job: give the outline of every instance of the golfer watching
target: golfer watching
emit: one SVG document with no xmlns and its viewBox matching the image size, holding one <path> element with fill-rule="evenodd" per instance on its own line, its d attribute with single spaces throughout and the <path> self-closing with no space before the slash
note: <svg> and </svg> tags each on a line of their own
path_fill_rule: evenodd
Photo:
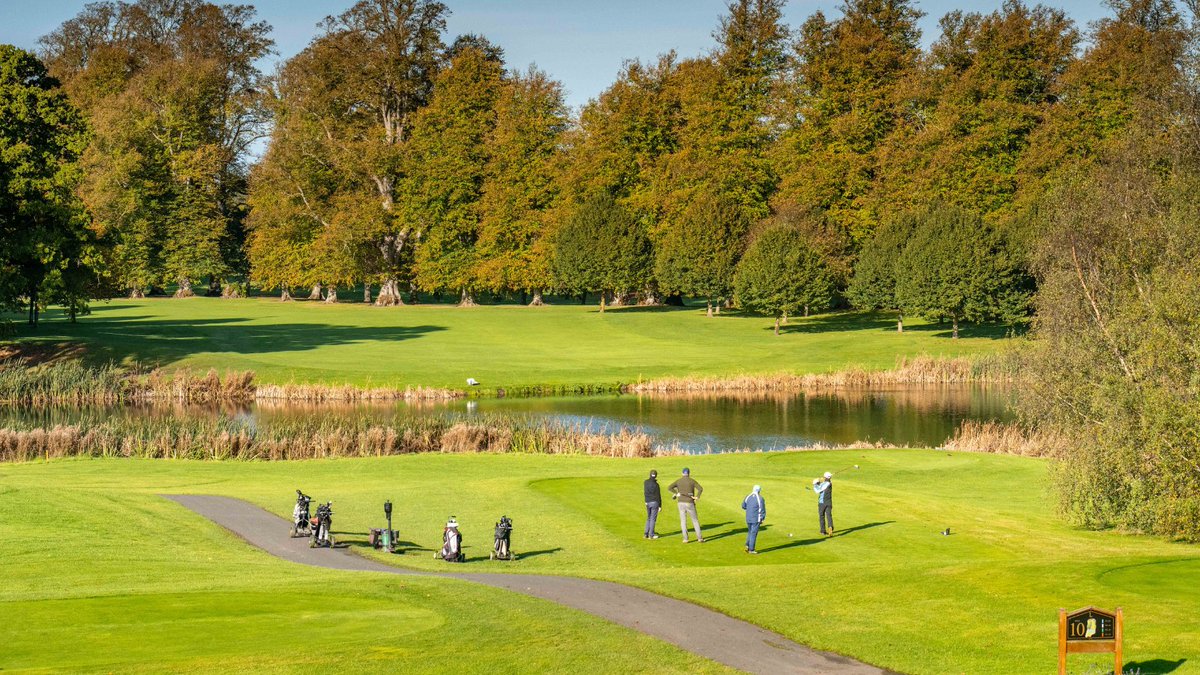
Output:
<svg viewBox="0 0 1200 675">
<path fill-rule="evenodd" d="M 673 498 L 677 500 L 680 517 L 683 542 L 688 544 L 687 517 L 690 515 L 698 543 L 703 541 L 695 500 L 699 498 L 703 489 L 697 482 L 690 477 L 690 472 L 689 468 L 683 468 L 681 477 L 671 484 L 668 488 L 672 494 Z"/>
<path fill-rule="evenodd" d="M 655 530 L 656 522 L 661 505 L 661 494 L 660 487 L 657 481 L 657 470 L 651 470 L 648 478 L 644 483 L 644 499 L 646 507 L 647 515 L 644 532 L 644 538 L 651 539 L 655 539 L 659 538 Z"/>
<path fill-rule="evenodd" d="M 745 513 L 747 528 L 746 553 L 757 554 L 756 547 L 756 537 L 765 518 L 765 502 L 761 495 L 761 489 L 760 485 L 755 485 L 749 495 L 743 500 L 742 507 Z"/>
</svg>

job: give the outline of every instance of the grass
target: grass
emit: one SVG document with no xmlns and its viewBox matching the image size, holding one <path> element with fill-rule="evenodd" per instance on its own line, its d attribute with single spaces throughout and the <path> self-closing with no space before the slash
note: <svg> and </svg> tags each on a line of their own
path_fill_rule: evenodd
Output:
<svg viewBox="0 0 1200 675">
<path fill-rule="evenodd" d="M 702 308 L 622 308 L 599 314 L 595 306 L 561 305 L 538 308 L 503 305 L 462 308 L 440 305 L 376 308 L 359 304 L 283 303 L 267 298 L 240 299 L 195 298 L 130 300 L 94 303 L 93 312 L 72 325 L 51 310 L 36 334 L 22 327 L 19 338 L 73 346 L 84 345 L 92 363 L 116 362 L 220 371 L 254 371 L 257 384 L 310 383 L 395 388 L 410 386 L 464 388 L 468 377 L 477 379 L 485 390 L 547 387 L 567 391 L 669 377 L 779 373 L 821 373 L 853 368 L 877 370 L 895 367 L 898 358 L 924 355 L 952 357 L 994 353 L 1005 343 L 1003 327 L 978 326 L 964 329 L 962 339 L 952 341 L 948 327 L 914 321 L 897 335 L 892 316 L 856 313 L 831 314 L 792 320 L 780 337 L 772 335 L 770 319 L 729 312 L 708 320 Z"/>
<path fill-rule="evenodd" d="M 1144 673 L 1200 670 L 1200 547 L 1116 533 L 1077 531 L 1053 517 L 1044 460 L 937 451 L 879 450 L 749 454 L 647 459 L 468 455 L 442 455 L 262 463 L 125 460 L 79 460 L 3 465 L 0 514 L 7 536 L 0 612 L 29 619 L 6 624 L 6 650 L 0 652 L 0 668 L 126 669 L 169 670 L 343 668 L 434 670 L 451 653 L 463 668 L 481 670 L 492 656 L 501 671 L 572 669 L 601 671 L 703 669 L 705 664 L 586 617 L 515 596 L 442 580 L 396 579 L 306 569 L 277 562 L 155 494 L 189 491 L 242 497 L 286 516 L 296 487 L 335 506 L 334 530 L 360 546 L 368 528 L 382 526 L 382 501 L 392 499 L 401 540 L 412 543 L 405 555 L 363 554 L 415 569 L 446 569 L 428 553 L 440 543 L 440 524 L 452 513 L 463 523 L 469 570 L 578 575 L 620 581 L 693 601 L 766 626 L 804 643 L 908 673 L 1045 673 L 1055 668 L 1057 608 L 1123 607 L 1126 617 L 1126 661 Z M 670 503 L 661 518 L 657 542 L 641 538 L 640 482 L 650 467 L 671 478 L 686 464 L 706 489 L 699 508 L 709 541 L 683 546 Z M 811 475 L 859 463 L 838 476 L 835 506 L 840 535 L 828 540 L 816 536 L 814 497 L 804 489 Z M 741 498 L 755 482 L 763 485 L 769 515 L 756 558 L 743 554 Z M 511 564 L 486 561 L 493 523 L 504 513 L 514 518 L 514 548 L 523 558 Z M 1076 656 L 1070 662 L 1072 672 L 1103 672 L 1103 657 Z"/>
</svg>

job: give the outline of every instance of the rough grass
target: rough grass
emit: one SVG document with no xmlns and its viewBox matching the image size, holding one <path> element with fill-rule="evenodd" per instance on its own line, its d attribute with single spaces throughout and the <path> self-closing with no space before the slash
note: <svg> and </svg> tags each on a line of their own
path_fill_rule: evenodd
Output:
<svg viewBox="0 0 1200 675">
<path fill-rule="evenodd" d="M 1052 514 L 1044 460 L 944 451 L 870 450 L 641 459 L 473 455 L 417 455 L 392 458 L 263 463 L 114 460 L 77 460 L 0 466 L 5 493 L 0 501 L 0 522 L 5 523 L 6 616 L 37 616 L 37 621 L 8 624 L 9 651 L 0 653 L 0 668 L 53 665 L 123 669 L 135 658 L 150 658 L 146 670 L 219 669 L 228 654 L 235 669 L 332 670 L 371 654 L 384 669 L 434 669 L 450 648 L 464 668 L 486 668 L 488 652 L 502 672 L 577 668 L 613 672 L 694 668 L 634 641 L 616 647 L 603 630 L 586 639 L 572 637 L 593 624 L 571 622 L 548 637 L 545 626 L 562 616 L 520 599 L 437 580 L 388 580 L 317 571 L 277 563 L 154 494 L 165 492 L 213 493 L 246 498 L 284 516 L 290 512 L 294 488 L 335 503 L 334 529 L 358 546 L 370 527 L 381 527 L 383 500 L 395 503 L 395 524 L 410 550 L 400 557 L 365 551 L 375 558 L 419 569 L 445 569 L 427 552 L 439 543 L 441 522 L 452 513 L 463 523 L 469 570 L 580 575 L 621 581 L 708 605 L 784 633 L 793 639 L 908 673 L 1046 673 L 1055 669 L 1057 609 L 1086 606 L 1123 607 L 1127 618 L 1126 662 L 1150 674 L 1181 662 L 1175 673 L 1194 672 L 1200 661 L 1200 546 L 1070 528 Z M 651 467 L 658 469 L 665 485 L 686 464 L 706 489 L 699 508 L 709 541 L 682 545 L 670 503 L 660 520 L 661 540 L 643 540 L 640 482 Z M 838 537 L 818 538 L 809 478 L 825 470 L 836 471 Z M 754 483 L 763 485 L 769 516 L 754 559 L 742 552 L 742 498 Z M 486 561 L 493 523 L 504 513 L 514 518 L 513 549 L 524 557 L 510 564 Z M 1072 657 L 1071 672 L 1103 672 L 1103 657 Z M 140 635 L 145 645 L 128 658 L 121 655 L 131 638 L 107 644 L 102 635 Z M 265 635 L 260 645 L 214 643 L 212 635 Z M 316 650 L 296 645 L 328 625 L 333 637 Z M 204 630 L 157 631 L 176 619 Z M 352 621 L 350 609 L 357 606 L 380 621 Z M 327 595 L 355 598 L 356 602 L 325 601 Z M 83 612 L 61 600 L 94 607 Z"/>
<path fill-rule="evenodd" d="M 868 371 L 894 368 L 899 357 L 956 357 L 996 353 L 1007 343 L 1004 327 L 968 326 L 959 340 L 951 340 L 948 327 L 915 322 L 897 335 L 891 316 L 857 313 L 830 314 L 792 320 L 781 336 L 773 336 L 771 320 L 732 312 L 706 319 L 703 308 L 619 308 L 599 314 L 594 306 L 560 305 L 547 307 L 491 306 L 464 308 L 436 305 L 377 308 L 359 304 L 281 303 L 271 299 L 166 298 L 96 303 L 92 314 L 72 325 L 51 311 L 35 335 L 22 328 L 21 338 L 66 348 L 83 343 L 93 363 L 136 363 L 146 367 L 253 371 L 259 384 L 325 384 L 401 390 L 408 386 L 465 389 L 467 377 L 480 381 L 480 390 L 531 393 L 592 391 L 667 377 L 685 377 L 825 373 L 855 368 Z"/>
</svg>

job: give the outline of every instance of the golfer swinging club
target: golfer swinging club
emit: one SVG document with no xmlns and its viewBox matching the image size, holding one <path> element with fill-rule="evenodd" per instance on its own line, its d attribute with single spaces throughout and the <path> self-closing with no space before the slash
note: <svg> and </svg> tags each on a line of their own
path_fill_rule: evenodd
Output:
<svg viewBox="0 0 1200 675">
<path fill-rule="evenodd" d="M 680 517 L 683 542 L 688 543 L 687 517 L 690 515 L 698 543 L 703 541 L 696 506 L 695 500 L 699 498 L 703 489 L 700 484 L 691 478 L 689 468 L 683 468 L 681 477 L 671 484 L 668 489 L 672 494 L 672 498 L 677 500 Z"/>
<path fill-rule="evenodd" d="M 818 509 L 820 533 L 824 535 L 832 535 L 834 531 L 834 525 L 832 515 L 832 475 L 829 471 L 824 473 L 823 480 L 814 479 L 813 490 L 818 494 Z"/>
</svg>

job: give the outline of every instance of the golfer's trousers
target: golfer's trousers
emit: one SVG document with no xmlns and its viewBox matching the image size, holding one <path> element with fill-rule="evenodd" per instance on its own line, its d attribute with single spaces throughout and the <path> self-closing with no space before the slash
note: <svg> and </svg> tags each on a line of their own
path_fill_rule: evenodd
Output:
<svg viewBox="0 0 1200 675">
<path fill-rule="evenodd" d="M 687 519 L 690 515 L 693 524 L 696 537 L 698 539 L 702 538 L 700 526 L 698 520 L 698 515 L 695 503 L 687 503 L 679 502 L 678 506 L 681 524 L 681 532 L 684 539 L 687 539 Z"/>
<path fill-rule="evenodd" d="M 827 531 L 827 525 L 829 531 L 834 531 L 834 526 L 832 514 L 832 503 L 822 503 L 818 505 L 819 511 L 820 532 L 825 535 Z"/>
<path fill-rule="evenodd" d="M 644 536 L 648 537 L 653 536 L 655 533 L 656 522 L 660 508 L 660 504 L 657 502 L 646 502 L 647 517 Z"/>
<path fill-rule="evenodd" d="M 747 523 L 747 535 L 746 548 L 751 551 L 756 550 L 756 540 L 761 524 L 757 522 L 753 522 L 751 523 Z"/>
</svg>

